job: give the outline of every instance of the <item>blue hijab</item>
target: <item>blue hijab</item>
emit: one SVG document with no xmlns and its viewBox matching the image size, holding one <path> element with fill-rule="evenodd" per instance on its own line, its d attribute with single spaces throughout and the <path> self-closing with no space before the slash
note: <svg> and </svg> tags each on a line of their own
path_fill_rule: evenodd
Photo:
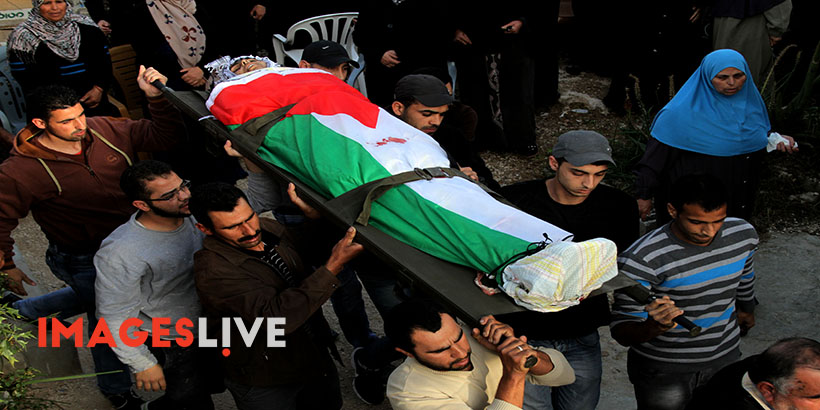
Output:
<svg viewBox="0 0 820 410">
<path fill-rule="evenodd" d="M 749 67 L 741 54 L 733 50 L 725 49 L 714 51 L 706 56 L 699 67 L 670 102 L 658 113 L 651 127 L 651 135 L 662 143 L 684 150 L 722 157 L 744 154 L 763 149 L 767 144 L 767 136 L 771 128 L 765 104 L 749 73 Z M 731 67 L 746 72 L 746 81 L 741 90 L 729 97 L 716 91 L 711 81 L 721 70 Z"/>
</svg>

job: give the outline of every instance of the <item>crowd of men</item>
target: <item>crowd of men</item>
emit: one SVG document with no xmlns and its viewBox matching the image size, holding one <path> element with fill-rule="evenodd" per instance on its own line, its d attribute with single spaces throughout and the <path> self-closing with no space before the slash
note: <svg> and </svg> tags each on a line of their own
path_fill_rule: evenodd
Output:
<svg viewBox="0 0 820 410">
<path fill-rule="evenodd" d="M 602 355 L 597 328 L 608 325 L 616 341 L 630 348 L 626 368 L 640 409 L 730 408 L 809 409 L 820 407 L 820 343 L 809 339 L 785 338 L 760 354 L 740 361 L 739 338 L 755 324 L 754 256 L 759 242 L 754 228 L 742 219 L 727 217 L 725 189 L 713 175 L 688 175 L 675 182 L 667 208 L 671 221 L 640 237 L 637 203 L 630 195 L 601 183 L 614 161 L 608 139 L 595 131 L 575 130 L 560 135 L 547 158 L 552 177 L 500 187 L 472 144 L 485 119 L 482 109 L 455 100 L 446 70 L 412 66 L 418 57 L 406 43 L 380 54 L 386 72 L 374 73 L 378 81 L 397 75 L 381 105 L 403 121 L 439 142 L 464 177 L 497 191 L 520 209 L 574 234 L 575 241 L 604 237 L 617 244 L 619 271 L 660 296 L 646 306 L 617 291 L 612 306 L 604 294 L 557 313 L 528 312 L 480 318 L 480 327 L 469 328 L 436 302 L 402 287 L 388 268 L 356 242 L 356 230 L 336 231 L 322 220 L 320 213 L 301 200 L 294 186 L 277 183 L 250 162 L 247 191 L 225 182 L 191 181 L 163 161 L 139 159 L 138 152 L 167 151 L 184 140 L 186 132 L 181 115 L 151 83 L 168 79 L 155 69 L 140 67 L 137 82 L 147 98 L 151 119 L 133 120 L 86 116 L 81 97 L 67 87 L 39 87 L 27 97 L 29 124 L 14 137 L 10 157 L 0 164 L 0 262 L 11 292 L 2 298 L 30 319 L 54 315 L 63 321 L 85 312 L 90 336 L 98 319 L 105 319 L 117 344 L 91 347 L 96 372 L 117 371 L 96 376 L 99 389 L 117 409 L 213 409 L 211 394 L 229 389 L 239 409 L 337 409 L 343 406 L 337 368 L 342 361 L 321 306 L 331 300 L 345 338 L 353 345 L 354 391 L 367 404 L 378 404 L 387 397 L 395 409 L 595 409 L 600 395 Z M 208 318 L 210 336 L 242 341 L 256 318 L 285 318 L 280 328 L 263 321 L 257 335 L 283 335 L 284 346 L 272 346 L 261 336 L 248 345 L 233 342 L 229 355 L 193 342 L 188 346 L 126 345 L 118 328 L 134 317 L 143 321 L 127 334 L 154 333 L 153 318 L 190 319 L 195 333 L 200 315 Z M 38 297 L 20 298 L 34 282 L 16 266 L 11 232 L 30 212 L 49 240 L 46 263 L 68 287 Z M 513 150 L 528 155 L 535 152 L 532 124 L 532 69 L 512 58 L 505 62 L 503 83 L 531 79 L 506 96 L 508 119 L 524 130 L 508 142 Z M 475 49 L 492 46 L 514 57 L 523 44 L 504 38 L 522 29 L 522 21 L 501 13 L 474 21 L 503 20 L 501 38 L 493 41 L 469 24 L 458 30 L 464 60 L 476 59 Z M 339 44 L 323 40 L 307 46 L 298 67 L 323 70 L 344 81 L 356 64 Z M 362 283 L 385 320 L 385 337 L 372 332 L 362 299 Z M 256 57 L 237 59 L 229 70 L 238 75 L 264 67 Z M 694 337 L 674 321 L 684 314 L 704 330 Z M 159 398 L 146 403 L 131 388 L 166 392 Z M 157 336 L 172 341 L 182 334 L 172 325 Z M 246 327 L 222 327 L 224 318 L 238 318 Z M 402 63 L 412 71 L 391 70 Z M 228 143 L 225 148 L 229 155 L 238 156 Z M 273 218 L 258 215 L 272 210 Z"/>
</svg>

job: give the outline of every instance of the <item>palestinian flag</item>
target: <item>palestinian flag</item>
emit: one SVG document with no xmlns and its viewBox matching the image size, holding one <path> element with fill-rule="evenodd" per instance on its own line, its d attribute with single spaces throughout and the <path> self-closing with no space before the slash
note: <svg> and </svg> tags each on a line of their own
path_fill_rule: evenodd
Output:
<svg viewBox="0 0 820 410">
<path fill-rule="evenodd" d="M 284 118 L 270 129 L 257 153 L 263 159 L 289 172 L 327 198 L 334 198 L 365 183 L 418 168 L 449 167 L 447 155 L 432 138 L 371 103 L 357 91 L 328 73 L 311 69 L 271 68 L 252 72 L 216 86 L 206 104 L 210 111 L 224 124 L 233 129 L 254 118 L 295 103 Z M 406 243 L 441 259 L 472 267 L 483 272 L 490 272 L 513 256 L 525 250 L 530 243 L 542 241 L 544 232 L 555 242 L 571 238 L 570 233 L 495 200 L 475 184 L 462 178 L 439 178 L 412 182 L 391 189 L 372 204 L 370 224 Z"/>
</svg>

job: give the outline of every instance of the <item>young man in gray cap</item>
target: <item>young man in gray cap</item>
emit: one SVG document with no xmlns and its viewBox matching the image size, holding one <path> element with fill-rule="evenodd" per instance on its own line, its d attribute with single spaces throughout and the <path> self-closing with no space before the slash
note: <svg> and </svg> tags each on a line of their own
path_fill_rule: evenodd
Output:
<svg viewBox="0 0 820 410">
<path fill-rule="evenodd" d="M 336 42 L 325 40 L 321 40 L 309 44 L 303 51 L 302 58 L 299 64 L 299 68 L 314 68 L 329 72 L 341 80 L 346 82 L 351 71 L 351 66 L 358 68 L 360 64 L 350 58 L 345 48 Z"/>
<path fill-rule="evenodd" d="M 582 241 L 598 237 L 603 237 L 614 241 L 621 252 L 631 245 L 639 236 L 638 210 L 635 201 L 627 194 L 614 188 L 600 184 L 610 165 L 614 165 L 609 144 L 605 137 L 595 132 L 579 130 L 561 134 L 549 158 L 549 166 L 556 174 L 551 178 L 520 183 L 502 188 L 502 194 L 522 210 L 574 234 L 575 241 Z M 499 317 L 501 321 L 510 324 L 518 334 L 526 335 L 531 345 L 554 348 L 564 354 L 576 373 L 576 382 L 570 385 L 554 388 L 532 385 L 526 385 L 525 409 L 594 409 L 599 399 L 601 375 L 601 352 L 597 328 L 609 324 L 609 308 L 606 294 L 584 300 L 578 305 L 557 313 L 522 312 Z"/>
</svg>

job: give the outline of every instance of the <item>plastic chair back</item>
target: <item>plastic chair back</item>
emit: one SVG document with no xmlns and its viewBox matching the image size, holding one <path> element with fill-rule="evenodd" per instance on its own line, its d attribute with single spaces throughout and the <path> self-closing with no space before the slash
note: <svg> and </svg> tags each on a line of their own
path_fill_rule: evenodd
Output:
<svg viewBox="0 0 820 410">
<path fill-rule="evenodd" d="M 358 12 L 347 12 L 323 15 L 305 19 L 294 24 L 288 31 L 286 38 L 279 35 L 274 35 L 274 49 L 277 62 L 281 65 L 286 65 L 288 57 L 297 64 L 301 60 L 302 48 L 311 42 L 321 40 L 331 40 L 344 46 L 353 60 L 358 60 L 358 54 L 353 43 L 352 36 L 354 21 L 358 16 Z M 309 35 L 309 42 L 302 44 L 296 44 L 297 37 L 301 31 Z"/>
<path fill-rule="evenodd" d="M 363 95 L 367 96 L 364 78 L 364 58 L 358 52 L 353 40 L 352 34 L 355 24 L 355 20 L 358 16 L 358 12 L 347 12 L 322 15 L 302 20 L 291 26 L 287 33 L 287 37 L 277 34 L 273 35 L 274 54 L 277 63 L 284 66 L 290 64 L 298 64 L 301 59 L 303 48 L 313 42 L 320 40 L 330 40 L 341 44 L 347 51 L 351 59 L 357 61 L 360 65 L 359 69 L 353 68 L 347 83 L 358 89 Z M 308 41 L 302 44 L 303 37 L 304 33 L 309 37 Z M 298 46 L 302 48 L 294 48 Z"/>
<path fill-rule="evenodd" d="M 11 73 L 6 52 L 6 45 L 0 46 L 0 109 L 5 115 L 7 121 L 3 123 L 3 127 L 13 134 L 15 134 L 26 125 L 26 112 L 24 94 L 22 88 L 19 84 L 13 77 Z"/>
</svg>

